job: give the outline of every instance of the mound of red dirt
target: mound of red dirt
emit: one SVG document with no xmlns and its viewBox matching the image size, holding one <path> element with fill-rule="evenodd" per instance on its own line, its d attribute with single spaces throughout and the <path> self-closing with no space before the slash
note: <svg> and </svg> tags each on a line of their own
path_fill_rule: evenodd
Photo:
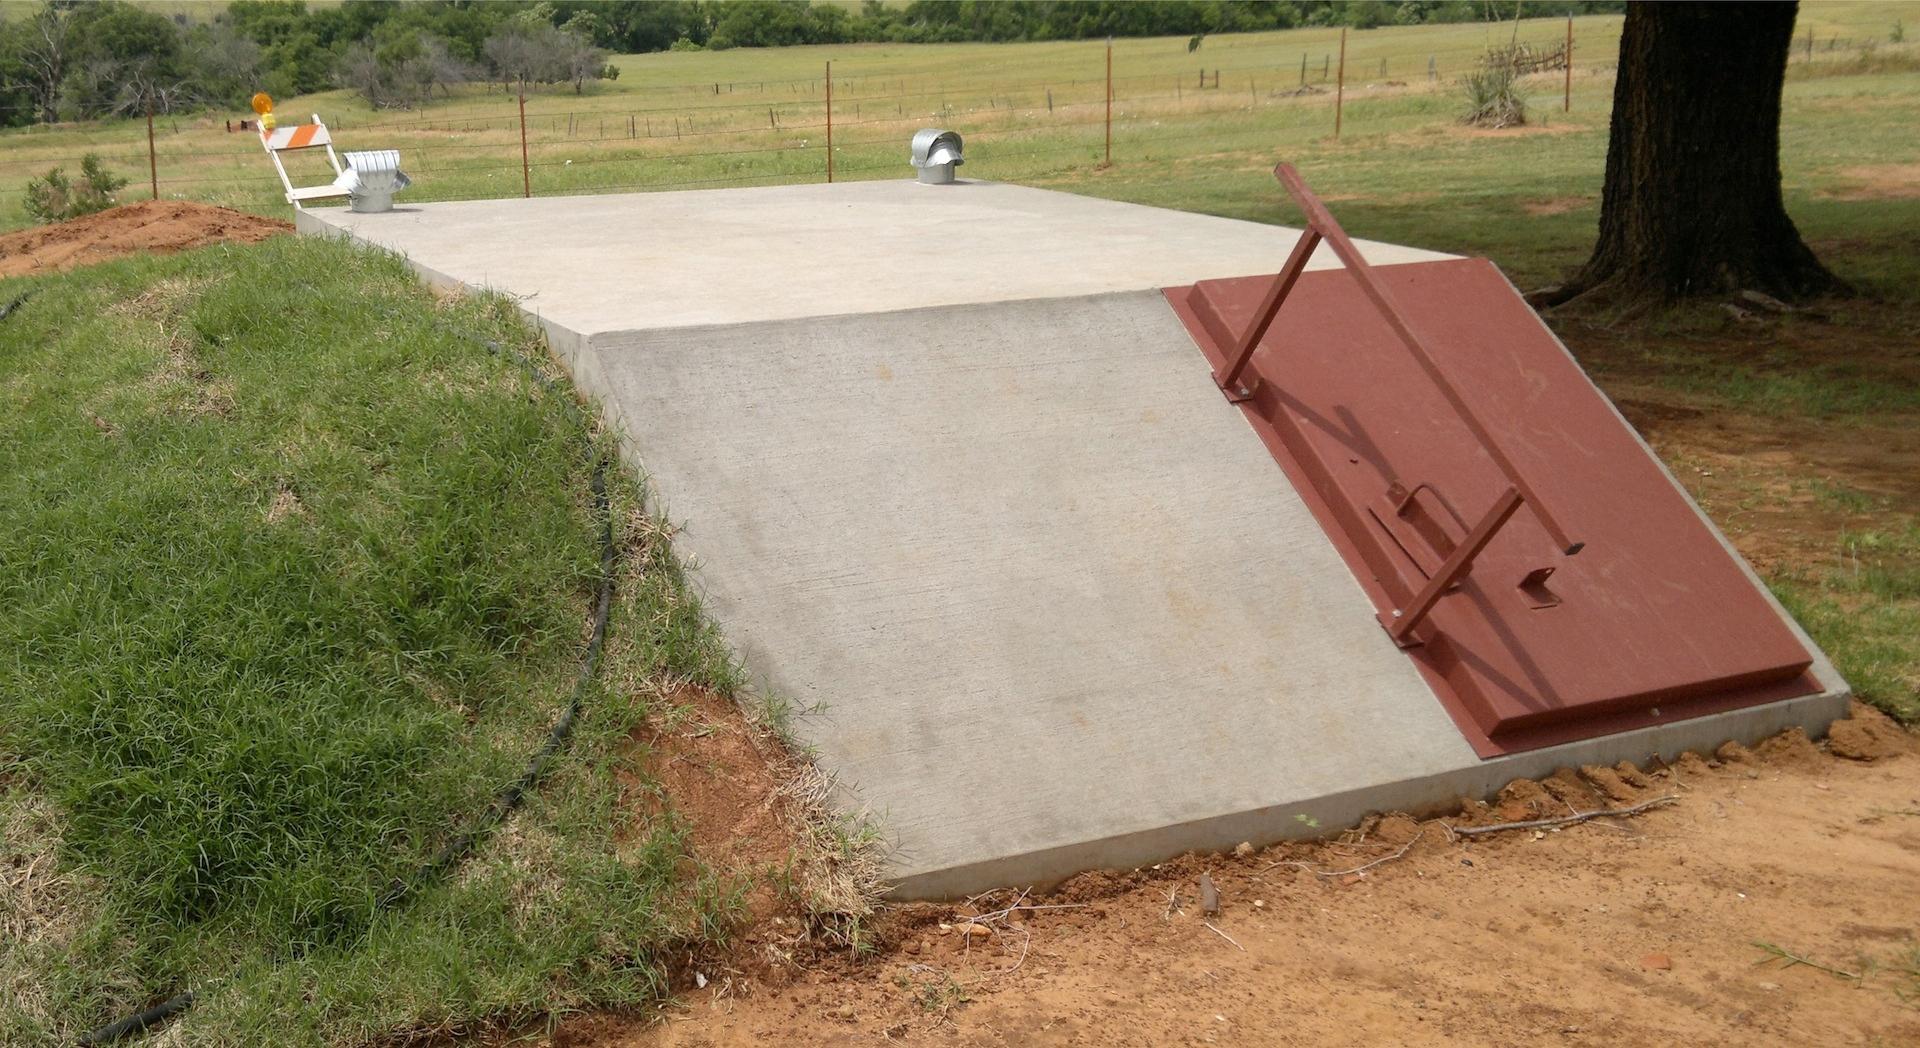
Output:
<svg viewBox="0 0 1920 1048">
<path fill-rule="evenodd" d="M 0 235 L 0 277 L 63 270 L 145 252 L 168 253 L 226 241 L 252 243 L 293 230 L 290 223 L 221 207 L 188 201 L 164 200 L 129 204 L 65 222 Z"/>
</svg>

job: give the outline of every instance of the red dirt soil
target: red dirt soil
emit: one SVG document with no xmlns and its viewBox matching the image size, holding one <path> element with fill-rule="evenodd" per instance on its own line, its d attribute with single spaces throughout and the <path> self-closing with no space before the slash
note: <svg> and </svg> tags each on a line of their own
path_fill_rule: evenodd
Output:
<svg viewBox="0 0 1920 1048">
<path fill-rule="evenodd" d="M 65 222 L 0 235 L 0 278 L 59 271 L 145 252 L 170 253 L 221 242 L 253 243 L 293 231 L 291 223 L 197 202 L 162 200 L 125 205 Z"/>
<path fill-rule="evenodd" d="M 1749 751 L 1734 744 L 1666 766 L 1567 769 L 1546 780 L 1514 782 L 1494 801 L 1427 823 L 1388 814 L 1330 841 L 1181 859 L 1134 872 L 1086 874 L 1043 896 L 1007 890 L 969 903 L 886 907 L 874 931 L 879 949 L 867 959 L 797 948 L 789 921 L 755 922 L 728 955 L 695 958 L 679 973 L 680 999 L 655 1015 L 593 1015 L 565 1021 L 543 1043 L 604 1048 L 720 1048 L 764 1044 L 871 1045 L 1459 1044 L 1920 1044 L 1920 920 L 1910 900 L 1920 877 L 1920 761 L 1913 736 L 1859 705 L 1825 748 L 1793 730 Z M 1677 800 L 1637 816 L 1481 836 L 1453 835 L 1448 828 L 1555 816 L 1671 796 Z M 963 922 L 1021 900 L 1037 907 L 988 921 L 991 930 L 969 936 Z M 1766 942 L 1848 975 L 1771 958 Z M 1201 875 L 1218 887 L 1219 913 L 1203 913 Z"/>
</svg>

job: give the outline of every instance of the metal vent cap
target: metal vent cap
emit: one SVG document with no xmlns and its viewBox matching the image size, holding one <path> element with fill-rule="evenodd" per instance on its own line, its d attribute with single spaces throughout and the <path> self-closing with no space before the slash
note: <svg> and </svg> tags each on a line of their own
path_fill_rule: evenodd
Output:
<svg viewBox="0 0 1920 1048">
<path fill-rule="evenodd" d="M 960 135 L 951 131 L 928 128 L 917 131 L 912 138 L 910 162 L 917 171 L 917 180 L 924 184 L 948 184 L 954 182 L 954 168 L 963 163 L 963 143 Z"/>
<path fill-rule="evenodd" d="M 354 212 L 380 212 L 392 209 L 393 194 L 410 186 L 412 181 L 399 170 L 400 155 L 398 150 L 375 150 L 343 153 L 345 168 L 334 182 L 335 186 L 348 192 Z"/>
</svg>

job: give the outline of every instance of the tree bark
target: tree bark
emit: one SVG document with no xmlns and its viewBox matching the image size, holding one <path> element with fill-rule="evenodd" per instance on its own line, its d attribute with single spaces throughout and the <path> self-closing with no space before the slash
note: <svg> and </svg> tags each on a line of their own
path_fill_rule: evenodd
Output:
<svg viewBox="0 0 1920 1048">
<path fill-rule="evenodd" d="M 1797 3 L 1668 3 L 1629 4 L 1623 32 L 1612 114 L 1598 239 L 1591 259 L 1557 298 L 1580 296 L 1634 304 L 1755 290 L 1789 300 L 1844 289 L 1804 243 L 1783 206 L 1779 160 L 1781 98 Z"/>
</svg>

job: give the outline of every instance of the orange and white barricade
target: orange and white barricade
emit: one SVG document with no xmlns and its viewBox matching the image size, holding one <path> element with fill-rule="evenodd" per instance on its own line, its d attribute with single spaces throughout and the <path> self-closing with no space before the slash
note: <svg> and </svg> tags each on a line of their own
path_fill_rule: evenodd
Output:
<svg viewBox="0 0 1920 1048">
<path fill-rule="evenodd" d="M 347 189 L 333 183 L 309 187 L 294 187 L 281 159 L 281 153 L 316 148 L 323 148 L 337 179 L 345 171 L 333 148 L 329 131 L 316 113 L 311 123 L 269 128 L 262 126 L 261 141 L 272 161 L 286 192 L 286 199 L 298 209 L 303 209 L 303 201 L 319 199 L 335 199 L 350 196 Z"/>
</svg>

